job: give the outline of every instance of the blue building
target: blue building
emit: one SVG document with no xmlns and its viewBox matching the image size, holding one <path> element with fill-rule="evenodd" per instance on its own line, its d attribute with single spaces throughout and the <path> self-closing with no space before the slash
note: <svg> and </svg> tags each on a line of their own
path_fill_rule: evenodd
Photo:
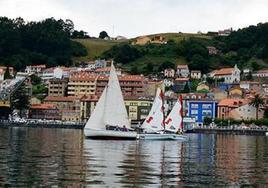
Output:
<svg viewBox="0 0 268 188">
<path fill-rule="evenodd" d="M 191 117 L 195 117 L 197 125 L 203 125 L 203 121 L 205 117 L 209 117 L 210 118 L 215 119 L 217 115 L 217 101 L 211 100 L 192 100 L 188 101 L 188 116 Z"/>
</svg>

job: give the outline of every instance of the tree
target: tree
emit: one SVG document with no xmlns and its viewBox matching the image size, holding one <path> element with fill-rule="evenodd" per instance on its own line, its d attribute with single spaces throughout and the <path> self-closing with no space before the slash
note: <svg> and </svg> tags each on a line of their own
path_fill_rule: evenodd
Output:
<svg viewBox="0 0 268 188">
<path fill-rule="evenodd" d="M 101 31 L 99 35 L 100 40 L 101 39 L 106 39 L 104 38 L 109 37 L 108 33 L 105 31 Z"/>
<path fill-rule="evenodd" d="M 256 71 L 260 69 L 261 68 L 259 64 L 255 61 L 253 61 L 252 63 L 251 61 L 251 66 L 254 72 L 255 71 Z"/>
<path fill-rule="evenodd" d="M 154 67 L 152 63 L 147 63 L 146 68 L 146 72 L 147 74 L 150 73 L 154 72 Z"/>
<path fill-rule="evenodd" d="M 133 74 L 138 74 L 138 70 L 137 66 L 133 65 L 135 66 L 132 66 L 130 71 L 132 75 Z"/>
<path fill-rule="evenodd" d="M 172 62 L 168 61 L 164 61 L 159 67 L 159 72 L 164 70 L 168 68 L 176 69 L 175 68 L 175 64 Z"/>
<path fill-rule="evenodd" d="M 212 118 L 208 117 L 204 117 L 203 124 L 206 125 L 210 125 L 212 122 Z"/>
<path fill-rule="evenodd" d="M 4 74 L 4 80 L 9 79 L 13 78 L 12 77 L 10 74 L 8 65 Z"/>
<path fill-rule="evenodd" d="M 265 104 L 265 102 L 263 98 L 258 94 L 257 93 L 251 101 L 250 100 L 250 105 L 256 108 L 256 120 L 258 120 L 258 118 L 259 108 Z"/>
<path fill-rule="evenodd" d="M 186 83 L 182 92 L 185 93 L 189 93 L 190 91 L 188 83 Z"/>
<path fill-rule="evenodd" d="M 23 83 L 13 94 L 11 98 L 11 104 L 13 111 L 14 109 L 19 110 L 19 114 L 21 118 L 22 116 L 22 111 L 28 109 L 29 109 L 30 105 L 30 99 L 28 91 L 25 84 Z"/>
<path fill-rule="evenodd" d="M 41 83 L 41 78 L 34 74 L 32 76 L 31 74 L 31 79 L 32 85 L 37 85 Z"/>
<path fill-rule="evenodd" d="M 198 54 L 195 54 L 192 59 L 192 60 L 189 65 L 189 68 L 192 70 L 199 70 L 204 73 L 207 73 L 209 69 L 209 65 L 207 64 L 209 64 L 207 60 L 205 58 Z"/>
<path fill-rule="evenodd" d="M 264 112 L 264 119 L 268 119 L 268 108 L 266 108 Z"/>
</svg>

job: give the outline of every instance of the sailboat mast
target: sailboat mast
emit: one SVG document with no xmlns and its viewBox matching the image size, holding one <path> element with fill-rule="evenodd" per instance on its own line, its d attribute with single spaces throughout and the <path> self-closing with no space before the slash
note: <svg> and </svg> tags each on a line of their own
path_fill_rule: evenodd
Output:
<svg viewBox="0 0 268 188">
<path fill-rule="evenodd" d="M 163 119 L 162 123 L 164 128 L 164 133 L 165 131 L 165 118 L 164 105 L 164 94 L 162 90 L 161 89 L 160 95 L 162 102 L 162 107 Z"/>
<path fill-rule="evenodd" d="M 182 119 L 181 120 L 181 124 L 180 127 L 182 132 L 183 130 L 183 108 L 182 95 L 181 96 L 180 94 L 179 99 L 181 105 L 180 114 Z"/>
</svg>

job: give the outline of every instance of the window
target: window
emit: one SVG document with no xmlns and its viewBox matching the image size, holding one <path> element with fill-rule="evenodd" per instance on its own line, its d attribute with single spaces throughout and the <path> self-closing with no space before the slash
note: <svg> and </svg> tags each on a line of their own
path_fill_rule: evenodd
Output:
<svg viewBox="0 0 268 188">
<path fill-rule="evenodd" d="M 191 114 L 196 115 L 198 114 L 198 110 L 191 110 Z"/>
<path fill-rule="evenodd" d="M 191 104 L 191 108 L 198 108 L 198 104 Z"/>
<path fill-rule="evenodd" d="M 211 108 L 211 104 L 204 104 L 203 103 L 202 108 L 205 108 L 210 109 Z"/>
</svg>

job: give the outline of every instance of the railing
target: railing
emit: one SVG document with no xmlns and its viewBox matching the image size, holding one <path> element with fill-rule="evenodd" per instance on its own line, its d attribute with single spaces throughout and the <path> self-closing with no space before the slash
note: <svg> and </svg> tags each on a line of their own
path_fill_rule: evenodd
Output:
<svg viewBox="0 0 268 188">
<path fill-rule="evenodd" d="M 212 127 L 210 126 L 204 126 L 202 127 L 196 127 L 193 129 L 199 130 L 197 129 L 202 130 L 213 130 L 218 131 L 216 130 L 221 131 L 262 131 L 266 132 L 267 131 L 268 133 L 268 127 L 237 127 L 221 126 Z"/>
</svg>

